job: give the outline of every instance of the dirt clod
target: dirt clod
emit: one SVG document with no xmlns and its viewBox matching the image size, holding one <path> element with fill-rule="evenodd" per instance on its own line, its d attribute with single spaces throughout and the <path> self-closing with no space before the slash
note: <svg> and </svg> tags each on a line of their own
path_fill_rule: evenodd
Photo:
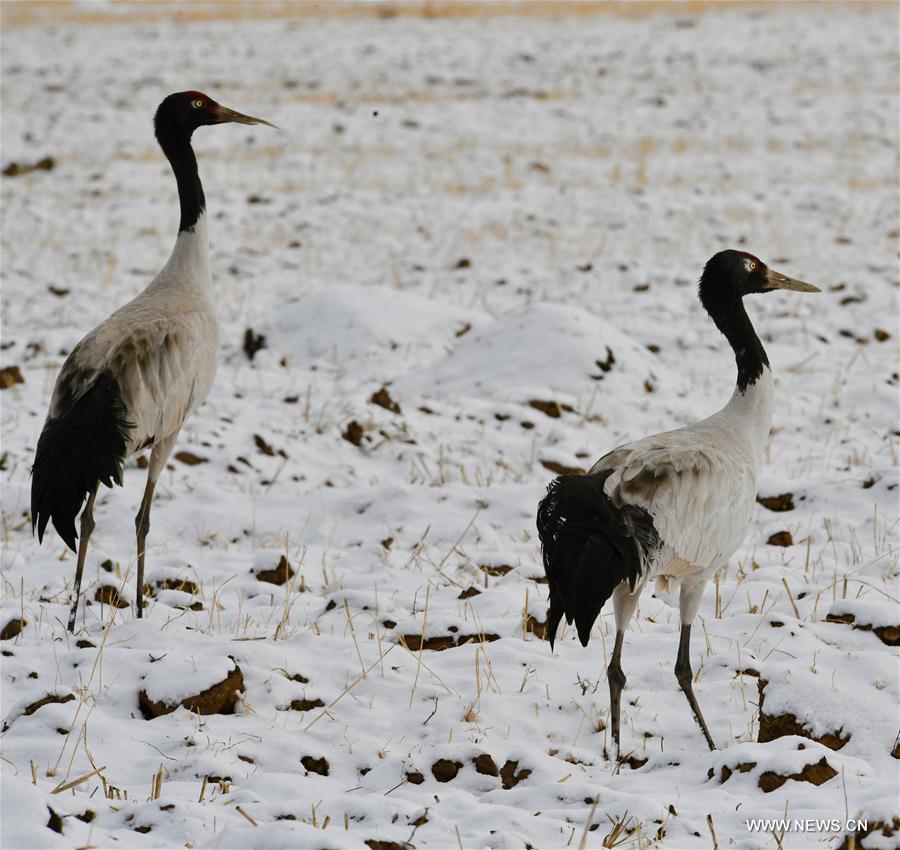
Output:
<svg viewBox="0 0 900 850">
<path fill-rule="evenodd" d="M 255 446 L 260 453 L 269 456 L 274 456 L 275 452 L 272 446 L 259 434 L 254 434 L 253 437 Z"/>
<path fill-rule="evenodd" d="M 266 336 L 262 334 L 257 334 L 249 327 L 244 331 L 243 346 L 243 350 L 249 360 L 253 360 L 257 352 L 267 347 Z"/>
<path fill-rule="evenodd" d="M 46 826 L 50 829 L 60 834 L 63 834 L 62 821 L 61 817 L 49 806 L 47 808 L 50 816 Z"/>
<path fill-rule="evenodd" d="M 423 648 L 427 650 L 440 651 L 448 649 L 456 646 L 456 638 L 452 635 L 430 637 L 423 640 L 421 635 L 410 634 L 402 636 L 405 643 L 410 650 L 415 652 Z"/>
<path fill-rule="evenodd" d="M 788 547 L 793 545 L 793 539 L 790 531 L 784 530 L 771 535 L 767 541 L 768 545 L 783 547 Z"/>
<path fill-rule="evenodd" d="M 328 761 L 323 757 L 315 757 L 307 755 L 301 758 L 301 763 L 308 772 L 324 776 L 328 776 L 330 770 Z"/>
<path fill-rule="evenodd" d="M 533 772 L 529 769 L 525 768 L 521 770 L 517 770 L 519 762 L 515 761 L 507 760 L 500 770 L 500 775 L 504 789 L 509 789 L 515 786 L 521 781 L 525 780 Z"/>
<path fill-rule="evenodd" d="M 305 699 L 296 699 L 291 701 L 290 706 L 291 709 L 297 711 L 307 711 L 316 708 L 324 707 L 324 702 L 319 698 L 309 699 L 303 698 Z"/>
<path fill-rule="evenodd" d="M 527 402 L 529 406 L 543 413 L 550 418 L 560 418 L 563 412 L 573 412 L 573 408 L 566 404 L 561 404 L 555 401 L 531 400 Z"/>
<path fill-rule="evenodd" d="M 12 618 L 5 624 L 0 632 L 0 640 L 9 640 L 21 633 L 27 624 L 27 621 L 20 618 Z"/>
<path fill-rule="evenodd" d="M 543 640 L 548 640 L 548 625 L 547 621 L 540 621 L 530 614 L 526 618 L 526 631 L 533 633 L 537 637 Z"/>
<path fill-rule="evenodd" d="M 7 389 L 17 384 L 25 384 L 24 378 L 18 366 L 13 365 L 0 369 L 0 389 Z"/>
<path fill-rule="evenodd" d="M 415 785 L 420 785 L 424 783 L 424 775 L 420 772 L 406 772 L 406 779 L 408 783 Z"/>
<path fill-rule="evenodd" d="M 885 644 L 891 646 L 900 646 L 900 625 L 896 626 L 880 626 L 874 627 L 868 623 L 860 623 L 856 622 L 855 615 L 849 613 L 845 614 L 832 614 L 830 613 L 826 615 L 826 621 L 849 624 L 855 629 L 863 631 L 871 631 Z"/>
<path fill-rule="evenodd" d="M 75 695 L 70 693 L 65 695 L 49 694 L 26 707 L 23 714 L 27 716 L 31 715 L 45 705 L 53 703 L 65 703 L 75 700 Z"/>
<path fill-rule="evenodd" d="M 283 585 L 289 581 L 295 574 L 285 555 L 282 555 L 276 567 L 269 569 L 265 569 L 258 571 L 255 575 L 257 580 L 277 585 Z"/>
<path fill-rule="evenodd" d="M 398 403 L 392 399 L 386 387 L 382 387 L 373 394 L 368 401 L 390 411 L 396 414 L 401 414 L 401 409 Z"/>
<path fill-rule="evenodd" d="M 15 161 L 11 162 L 3 168 L 2 173 L 4 176 L 11 177 L 24 175 L 36 171 L 50 171 L 55 168 L 56 162 L 54 158 L 48 156 L 40 159 L 32 163 L 20 163 Z"/>
<path fill-rule="evenodd" d="M 795 506 L 792 493 L 786 493 L 778 495 L 767 497 L 758 496 L 756 501 L 768 510 L 775 512 L 782 512 L 794 510 Z"/>
<path fill-rule="evenodd" d="M 477 773 L 492 776 L 499 776 L 499 771 L 495 762 L 491 756 L 485 752 L 472 759 Z"/>
<path fill-rule="evenodd" d="M 199 591 L 197 584 L 193 581 L 188 579 L 177 579 L 168 578 L 157 581 L 156 586 L 156 590 L 172 590 L 181 591 L 195 596 Z"/>
<path fill-rule="evenodd" d="M 127 608 L 130 604 L 121 597 L 117 588 L 112 585 L 102 585 L 97 588 L 94 597 L 95 601 L 120 609 Z"/>
<path fill-rule="evenodd" d="M 758 683 L 759 701 L 759 720 L 758 743 L 765 743 L 783 737 L 797 735 L 817 742 L 834 750 L 839 750 L 849 742 L 850 736 L 841 729 L 818 736 L 813 735 L 809 730 L 800 723 L 794 714 L 786 713 L 778 715 L 768 714 L 764 711 L 765 688 L 767 684 L 766 680 L 760 679 Z"/>
<path fill-rule="evenodd" d="M 837 775 L 837 771 L 832 768 L 823 756 L 819 761 L 813 764 L 808 764 L 798 773 L 787 776 L 784 776 L 772 771 L 763 772 L 760 776 L 758 782 L 759 788 L 767 794 L 779 788 L 789 779 L 807 782 L 818 786 L 823 784 Z"/>
<path fill-rule="evenodd" d="M 179 706 L 183 706 L 193 713 L 204 715 L 219 714 L 233 714 L 238 697 L 238 693 L 244 689 L 243 674 L 236 664 L 234 669 L 220 682 L 195 695 L 187 697 L 176 704 L 152 700 L 143 688 L 138 695 L 139 705 L 144 719 L 150 720 L 175 711 Z"/>
<path fill-rule="evenodd" d="M 208 462 L 208 459 L 197 455 L 189 451 L 183 450 L 174 454 L 175 459 L 184 464 L 189 466 L 193 466 Z"/>
<path fill-rule="evenodd" d="M 360 446 L 364 437 L 365 431 L 362 425 L 357 420 L 351 420 L 342 434 L 342 438 L 356 446 Z"/>
<path fill-rule="evenodd" d="M 457 775 L 462 766 L 461 762 L 444 759 L 439 759 L 432 765 L 431 770 L 435 778 L 439 782 L 445 783 L 454 779 Z"/>
<path fill-rule="evenodd" d="M 513 567 L 509 565 L 479 565 L 479 569 L 488 575 L 493 576 L 502 576 L 507 574 L 513 570 Z"/>
</svg>

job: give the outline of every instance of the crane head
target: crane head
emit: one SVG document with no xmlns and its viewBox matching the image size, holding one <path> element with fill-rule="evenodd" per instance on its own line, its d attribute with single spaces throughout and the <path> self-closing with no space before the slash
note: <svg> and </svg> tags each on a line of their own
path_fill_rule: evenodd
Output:
<svg viewBox="0 0 900 850">
<path fill-rule="evenodd" d="M 735 250 L 725 250 L 714 255 L 707 263 L 700 281 L 700 299 L 709 308 L 711 301 L 730 300 L 730 297 L 740 298 L 749 294 L 769 292 L 778 289 L 786 289 L 803 292 L 821 292 L 818 287 L 790 277 L 770 268 L 757 257 L 747 252 Z"/>
<path fill-rule="evenodd" d="M 157 138 L 163 135 L 185 135 L 189 138 L 197 127 L 226 123 L 259 124 L 275 127 L 270 122 L 237 112 L 221 105 L 203 93 L 196 91 L 186 91 L 172 94 L 165 98 L 157 109 L 154 121 Z"/>
</svg>

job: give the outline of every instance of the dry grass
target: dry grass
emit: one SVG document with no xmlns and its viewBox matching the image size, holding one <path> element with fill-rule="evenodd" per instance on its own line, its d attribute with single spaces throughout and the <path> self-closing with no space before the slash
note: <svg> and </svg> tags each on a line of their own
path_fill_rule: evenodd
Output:
<svg viewBox="0 0 900 850">
<path fill-rule="evenodd" d="M 179 22 L 263 20 L 380 19 L 408 18 L 429 19 L 482 19 L 512 16 L 522 18 L 580 18 L 602 15 L 638 19 L 660 14 L 676 15 L 699 14 L 715 9 L 730 11 L 756 7 L 770 7 L 774 3 L 755 0 L 587 0 L 564 2 L 545 0 L 418 0 L 373 3 L 354 0 L 268 0 L 258 2 L 216 0 L 137 2 L 117 0 L 108 6 L 87 6 L 67 0 L 48 0 L 44 2 L 29 2 L 25 0 L 5 0 L 0 7 L 3 29 L 50 24 L 86 24 L 147 23 L 165 20 Z M 780 5 L 809 5 L 799 0 L 781 0 Z M 854 5 L 863 10 L 876 6 L 876 2 L 861 2 Z M 836 7 L 844 4 L 834 2 L 829 4 Z"/>
</svg>

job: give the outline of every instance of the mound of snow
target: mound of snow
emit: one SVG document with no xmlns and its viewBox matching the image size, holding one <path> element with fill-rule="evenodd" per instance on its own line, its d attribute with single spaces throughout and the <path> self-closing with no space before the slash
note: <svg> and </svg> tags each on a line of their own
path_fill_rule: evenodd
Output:
<svg viewBox="0 0 900 850">
<path fill-rule="evenodd" d="M 319 290 L 305 297 L 279 304 L 272 310 L 260 329 L 267 337 L 269 347 L 289 357 L 295 365 L 306 366 L 322 360 L 339 366 L 348 361 L 377 357 L 391 351 L 395 358 L 400 348 L 406 356 L 434 356 L 458 332 L 478 319 L 471 312 L 411 293 L 387 287 L 348 285 L 340 285 Z"/>
<path fill-rule="evenodd" d="M 537 304 L 508 314 L 474 329 L 457 340 L 451 351 L 426 370 L 399 383 L 397 388 L 425 395 L 479 397 L 505 401 L 524 401 L 549 397 L 562 401 L 593 392 L 594 388 L 618 398 L 645 397 L 663 378 L 659 364 L 646 349 L 611 324 L 584 310 L 556 304 Z"/>
</svg>

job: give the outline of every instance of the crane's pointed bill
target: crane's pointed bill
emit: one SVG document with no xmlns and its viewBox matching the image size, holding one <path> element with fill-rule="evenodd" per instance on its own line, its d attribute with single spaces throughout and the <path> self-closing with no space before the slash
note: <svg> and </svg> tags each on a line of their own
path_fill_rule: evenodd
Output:
<svg viewBox="0 0 900 850">
<path fill-rule="evenodd" d="M 767 282 L 766 289 L 785 289 L 804 292 L 822 292 L 817 286 L 791 278 L 769 268 L 766 273 L 766 278 Z"/>
<path fill-rule="evenodd" d="M 277 126 L 265 120 L 240 113 L 222 106 L 217 106 L 215 113 L 219 123 L 238 123 L 251 125 L 262 124 L 277 129 Z"/>
</svg>

